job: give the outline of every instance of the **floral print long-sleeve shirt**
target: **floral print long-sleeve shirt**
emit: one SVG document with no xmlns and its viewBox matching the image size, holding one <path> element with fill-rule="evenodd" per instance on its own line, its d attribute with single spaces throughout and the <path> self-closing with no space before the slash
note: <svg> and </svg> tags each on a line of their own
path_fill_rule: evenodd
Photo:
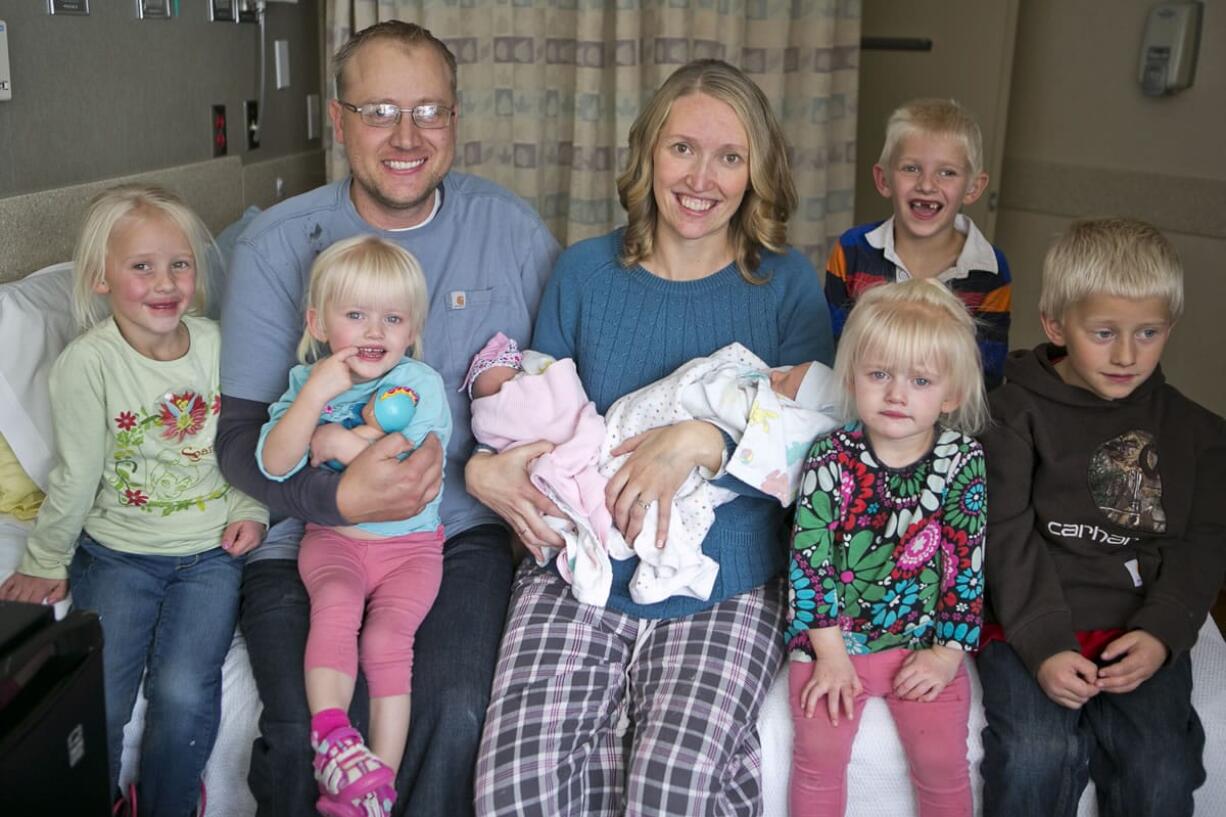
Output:
<svg viewBox="0 0 1226 817">
<path fill-rule="evenodd" d="M 872 653 L 894 648 L 923 649 L 934 643 L 969 651 L 977 648 L 982 620 L 984 542 L 987 506 L 984 454 L 978 442 L 958 432 L 939 428 L 932 452 L 911 465 L 894 470 L 876 461 L 864 428 L 856 423 L 817 440 L 809 451 L 802 474 L 790 555 L 787 649 L 793 660 L 814 660 L 807 630 L 840 626 L 848 654 Z"/>
</svg>

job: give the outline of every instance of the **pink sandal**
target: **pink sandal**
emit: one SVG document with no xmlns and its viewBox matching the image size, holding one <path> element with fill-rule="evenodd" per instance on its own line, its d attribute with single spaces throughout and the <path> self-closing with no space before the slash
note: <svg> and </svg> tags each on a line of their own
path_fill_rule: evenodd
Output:
<svg viewBox="0 0 1226 817">
<path fill-rule="evenodd" d="M 328 817 L 362 817 L 362 812 L 353 810 L 354 802 L 381 787 L 390 785 L 394 779 L 394 772 L 369 750 L 358 731 L 347 725 L 334 730 L 322 738 L 313 733 L 311 742 L 316 753 L 313 761 L 314 775 L 322 795 L 316 806 Z M 338 810 L 324 810 L 334 805 L 339 806 Z"/>
</svg>

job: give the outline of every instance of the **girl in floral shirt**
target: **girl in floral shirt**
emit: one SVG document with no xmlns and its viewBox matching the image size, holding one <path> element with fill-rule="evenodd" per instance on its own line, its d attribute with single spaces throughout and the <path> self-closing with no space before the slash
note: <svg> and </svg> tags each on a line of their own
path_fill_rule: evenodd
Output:
<svg viewBox="0 0 1226 817">
<path fill-rule="evenodd" d="M 225 483 L 213 452 L 218 421 L 220 332 L 213 321 L 195 315 L 204 303 L 207 251 L 213 242 L 201 220 L 176 196 L 155 186 L 123 185 L 103 192 L 89 207 L 74 259 L 73 311 L 86 332 L 69 344 L 51 368 L 49 384 L 58 459 L 50 475 L 47 494 L 17 573 L 0 586 L 0 599 L 57 602 L 71 587 L 73 607 L 98 613 L 104 637 L 103 662 L 110 782 L 117 791 L 123 735 L 143 676 L 148 700 L 137 781 L 141 814 L 176 816 L 192 815 L 202 794 L 201 774 L 213 746 L 220 715 L 221 668 L 235 632 L 243 554 L 260 544 L 268 517 L 266 508 Z M 129 808 L 135 813 L 135 794 L 129 791 Z"/>
<path fill-rule="evenodd" d="M 982 606 L 982 569 L 986 500 L 983 453 L 972 435 L 984 426 L 986 406 L 973 320 L 960 302 L 938 283 L 918 279 L 869 290 L 852 311 L 839 346 L 834 371 L 846 388 L 848 414 L 860 420 L 813 443 L 804 466 L 792 540 L 787 648 L 790 655 L 790 701 L 795 727 L 790 803 L 792 817 L 843 815 L 846 802 L 846 770 L 861 711 L 869 695 L 885 698 L 906 751 L 920 816 L 972 815 L 972 800 L 966 751 L 970 690 L 962 655 L 978 646 Z"/>
</svg>

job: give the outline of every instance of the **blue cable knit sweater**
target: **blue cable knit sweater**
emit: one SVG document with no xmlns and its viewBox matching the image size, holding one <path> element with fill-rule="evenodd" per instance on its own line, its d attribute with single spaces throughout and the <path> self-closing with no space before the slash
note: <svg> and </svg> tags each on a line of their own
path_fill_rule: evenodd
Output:
<svg viewBox="0 0 1226 817">
<path fill-rule="evenodd" d="M 833 358 L 833 344 L 828 310 L 816 269 L 794 249 L 782 255 L 765 252 L 758 273 L 769 280 L 757 286 L 744 281 L 734 264 L 696 281 L 670 281 L 655 276 L 638 265 L 627 270 L 618 261 L 622 230 L 609 234 L 577 243 L 562 254 L 545 289 L 536 322 L 532 347 L 557 358 L 573 357 L 588 396 L 603 414 L 617 398 L 667 375 L 682 364 L 737 340 L 771 366 L 817 360 L 829 365 Z M 637 565 L 637 558 L 613 562 L 613 586 L 607 606 L 633 616 L 658 619 L 688 616 L 761 585 L 782 570 L 786 555 L 783 509 L 774 501 L 728 476 L 718 484 L 744 495 L 716 509 L 715 522 L 703 543 L 703 552 L 721 565 L 710 600 L 674 597 L 653 605 L 637 605 L 629 597 L 629 580 Z"/>
</svg>

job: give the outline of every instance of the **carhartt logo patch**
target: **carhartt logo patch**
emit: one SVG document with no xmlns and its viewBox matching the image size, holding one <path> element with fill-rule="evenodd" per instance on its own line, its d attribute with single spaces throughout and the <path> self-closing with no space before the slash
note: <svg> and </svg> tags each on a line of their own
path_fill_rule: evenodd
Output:
<svg viewBox="0 0 1226 817">
<path fill-rule="evenodd" d="M 449 308 L 453 310 L 461 310 L 467 307 L 467 294 L 463 291 L 453 291 L 449 293 Z"/>
</svg>

